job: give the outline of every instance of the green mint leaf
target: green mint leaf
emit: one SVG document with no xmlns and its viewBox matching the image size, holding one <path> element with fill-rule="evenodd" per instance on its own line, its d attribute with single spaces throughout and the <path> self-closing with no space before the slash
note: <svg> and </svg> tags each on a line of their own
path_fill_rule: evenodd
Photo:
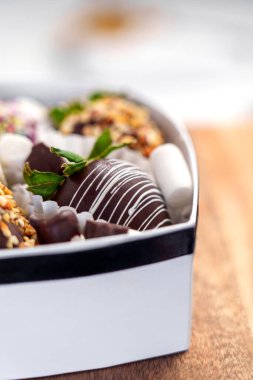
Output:
<svg viewBox="0 0 253 380">
<path fill-rule="evenodd" d="M 32 170 L 28 162 L 26 162 L 24 168 L 23 174 L 25 182 L 28 184 L 28 190 L 38 195 L 42 196 L 44 200 L 48 199 L 54 195 L 54 194 L 63 183 L 65 181 L 65 177 L 61 175 L 51 172 L 41 172 L 36 170 Z"/>
<path fill-rule="evenodd" d="M 65 111 L 63 109 L 56 107 L 49 111 L 49 117 L 51 120 L 53 124 L 56 128 L 59 128 L 66 115 L 65 116 Z"/>
<path fill-rule="evenodd" d="M 121 144 L 115 145 L 111 145 L 104 150 L 100 155 L 99 157 L 100 159 L 103 158 L 107 157 L 110 153 L 116 150 L 118 150 L 125 147 L 129 146 L 132 143 L 123 143 Z"/>
<path fill-rule="evenodd" d="M 61 106 L 54 107 L 49 110 L 49 116 L 51 120 L 56 128 L 59 128 L 64 119 L 71 114 L 79 113 L 80 112 L 84 109 L 84 105 L 82 103 L 78 102 L 71 102 L 73 103 L 65 104 Z"/>
<path fill-rule="evenodd" d="M 88 161 L 84 161 L 72 164 L 63 164 L 63 169 L 64 167 L 63 174 L 67 177 L 68 177 L 78 172 L 84 168 L 88 163 Z"/>
<path fill-rule="evenodd" d="M 99 158 L 102 153 L 112 144 L 112 141 L 109 129 L 105 129 L 102 134 L 98 137 L 88 158 L 88 159 Z"/>
<path fill-rule="evenodd" d="M 66 158 L 68 161 L 78 163 L 84 161 L 84 158 L 75 153 L 68 151 L 63 150 L 53 147 L 51 147 L 50 150 L 51 152 L 60 157 Z"/>
</svg>

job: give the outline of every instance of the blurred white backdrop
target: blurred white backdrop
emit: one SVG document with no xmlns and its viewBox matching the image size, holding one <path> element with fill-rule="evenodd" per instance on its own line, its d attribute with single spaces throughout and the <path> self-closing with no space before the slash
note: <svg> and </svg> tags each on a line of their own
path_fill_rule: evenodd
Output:
<svg viewBox="0 0 253 380">
<path fill-rule="evenodd" d="M 45 0 L 0 0 L 0 81 L 15 80 L 19 81 L 48 80 L 88 82 L 105 83 L 117 83 L 121 86 L 130 86 L 151 96 L 157 102 L 190 121 L 222 121 L 253 114 L 253 0 L 219 0 L 131 1 Z M 107 14 L 107 20 L 100 17 Z"/>
</svg>

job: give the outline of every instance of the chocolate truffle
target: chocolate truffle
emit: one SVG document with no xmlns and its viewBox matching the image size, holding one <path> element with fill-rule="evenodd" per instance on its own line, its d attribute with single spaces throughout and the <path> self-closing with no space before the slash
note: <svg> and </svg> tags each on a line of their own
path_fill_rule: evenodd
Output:
<svg viewBox="0 0 253 380">
<path fill-rule="evenodd" d="M 77 217 L 73 211 L 63 210 L 53 217 L 49 219 L 42 218 L 38 218 L 34 216 L 31 216 L 30 221 L 34 228 L 36 229 L 38 237 L 38 242 L 41 244 L 46 244 L 63 242 L 67 242 L 71 240 L 75 236 L 80 235 L 79 227 L 79 223 Z"/>
<path fill-rule="evenodd" d="M 30 168 L 35 170 L 46 172 L 54 172 L 60 174 L 62 171 L 61 166 L 64 162 L 64 160 L 60 157 L 56 156 L 55 154 L 51 153 L 50 148 L 43 143 L 39 143 L 39 144 L 34 145 L 31 152 L 25 161 L 29 162 Z"/>
<path fill-rule="evenodd" d="M 139 230 L 153 229 L 172 224 L 167 211 L 160 191 L 147 174 L 136 167 L 126 162 L 114 159 L 102 159 L 100 160 L 95 160 L 79 172 L 70 177 L 68 177 L 53 198 L 60 206 L 70 206 L 76 209 L 77 212 L 88 211 L 93 215 L 94 219 L 102 219 L 108 222 Z"/>
<path fill-rule="evenodd" d="M 36 243 L 37 238 L 36 236 L 36 232 L 25 217 L 23 212 L 17 205 L 13 198 L 12 193 L 7 187 L 0 183 L 0 248 L 30 247 L 33 247 Z"/>
<path fill-rule="evenodd" d="M 121 234 L 125 234 L 128 232 L 128 228 L 123 226 L 117 225 L 111 223 L 95 221 L 88 220 L 86 223 L 84 233 L 85 238 L 87 239 L 106 236 L 111 236 Z"/>
</svg>

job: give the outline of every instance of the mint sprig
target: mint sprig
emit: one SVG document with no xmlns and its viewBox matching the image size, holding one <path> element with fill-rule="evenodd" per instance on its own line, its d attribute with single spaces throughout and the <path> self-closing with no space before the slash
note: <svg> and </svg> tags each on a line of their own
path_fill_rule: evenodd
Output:
<svg viewBox="0 0 253 380">
<path fill-rule="evenodd" d="M 104 131 L 96 141 L 90 154 L 88 158 L 88 160 L 94 159 L 98 160 L 106 157 L 113 151 L 120 149 L 129 145 L 130 145 L 131 142 L 127 143 L 117 144 L 113 144 L 111 136 L 110 131 L 109 129 L 105 129 Z"/>
<path fill-rule="evenodd" d="M 71 114 L 74 114 L 79 113 L 84 110 L 84 104 L 81 103 L 77 101 L 76 102 L 72 102 L 68 104 L 65 104 L 54 107 L 49 110 L 49 116 L 51 120 L 55 127 L 55 128 L 59 128 L 64 119 Z"/>
<path fill-rule="evenodd" d="M 129 145 L 131 143 L 126 143 L 115 145 L 113 144 L 109 129 L 105 129 L 103 133 L 99 136 L 94 145 L 87 159 L 75 153 L 53 147 L 50 148 L 50 151 L 57 156 L 67 159 L 68 162 L 62 163 L 63 174 L 61 175 L 54 172 L 43 172 L 31 169 L 28 162 L 25 163 L 23 173 L 24 179 L 28 186 L 28 190 L 34 194 L 41 195 L 45 201 L 53 197 L 65 181 L 67 177 L 69 177 L 82 170 L 89 164 L 94 161 L 107 157 L 111 152 Z"/>
<path fill-rule="evenodd" d="M 100 157 L 96 159 L 101 159 L 106 157 L 111 153 L 116 150 L 118 150 L 125 147 L 129 146 L 132 142 L 130 144 L 130 142 L 128 143 L 124 143 L 115 145 L 111 145 L 106 148 L 99 156 Z"/>
<path fill-rule="evenodd" d="M 109 129 L 105 129 L 103 133 L 99 136 L 95 143 L 91 152 L 88 158 L 89 159 L 95 158 L 100 156 L 110 145 L 111 147 L 112 141 L 111 135 Z"/>
</svg>

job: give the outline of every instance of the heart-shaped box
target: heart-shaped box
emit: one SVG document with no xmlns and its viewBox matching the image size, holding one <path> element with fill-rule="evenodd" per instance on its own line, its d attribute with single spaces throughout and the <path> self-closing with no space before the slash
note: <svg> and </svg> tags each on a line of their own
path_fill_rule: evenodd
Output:
<svg viewBox="0 0 253 380">
<path fill-rule="evenodd" d="M 198 209 L 198 176 L 195 152 L 190 138 L 182 123 L 148 105 L 153 118 L 163 131 L 167 140 L 177 145 L 183 153 L 191 173 L 193 184 L 193 199 L 190 217 L 188 221 L 159 229 L 146 231 L 138 235 L 122 235 L 94 239 L 84 242 L 63 243 L 27 249 L 3 250 L 0 255 L 0 379 L 12 379 L 51 375 L 100 368 L 188 350 L 191 330 L 192 272 Z M 75 97 L 87 91 L 83 86 L 29 85 L 0 85 L 0 98 L 24 95 L 34 97 L 50 104 L 61 99 Z M 147 105 L 142 98 L 131 94 L 130 96 Z"/>
</svg>

